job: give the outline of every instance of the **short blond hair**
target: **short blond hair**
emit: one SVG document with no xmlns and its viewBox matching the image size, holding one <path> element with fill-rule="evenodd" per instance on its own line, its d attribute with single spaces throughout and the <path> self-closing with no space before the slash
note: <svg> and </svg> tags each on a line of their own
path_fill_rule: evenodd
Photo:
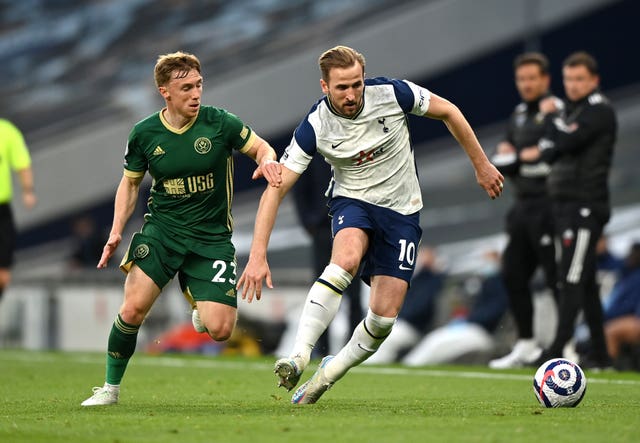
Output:
<svg viewBox="0 0 640 443">
<path fill-rule="evenodd" d="M 165 54 L 158 57 L 154 70 L 154 76 L 155 82 L 158 87 L 166 85 L 171 79 L 171 75 L 175 70 L 179 73 L 178 77 L 186 76 L 189 71 L 194 70 L 201 74 L 201 65 L 199 60 L 195 55 L 185 52 L 179 51 L 173 53 Z"/>
<path fill-rule="evenodd" d="M 350 47 L 339 45 L 324 52 L 318 59 L 318 64 L 324 81 L 328 81 L 329 73 L 332 68 L 347 68 L 351 67 L 357 63 L 361 65 L 364 75 L 365 63 L 365 59 L 363 55 Z"/>
</svg>

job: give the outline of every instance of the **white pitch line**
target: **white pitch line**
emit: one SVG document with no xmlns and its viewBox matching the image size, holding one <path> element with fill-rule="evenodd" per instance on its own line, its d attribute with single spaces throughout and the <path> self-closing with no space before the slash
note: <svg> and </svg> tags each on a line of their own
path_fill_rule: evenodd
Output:
<svg viewBox="0 0 640 443">
<path fill-rule="evenodd" d="M 463 378 L 503 380 L 528 381 L 532 380 L 534 371 L 529 375 L 503 373 L 499 371 L 494 372 L 464 371 L 418 368 L 369 366 L 365 365 L 354 368 L 350 371 L 361 373 L 380 375 Z M 223 361 L 217 360 L 213 357 L 209 359 L 186 359 L 162 356 L 135 355 L 132 360 L 132 365 L 137 365 L 161 367 L 192 367 L 212 369 L 220 368 L 225 369 L 243 369 L 259 371 L 272 371 L 272 364 L 245 361 Z M 89 364 L 104 365 L 104 358 L 99 356 L 93 356 L 82 354 L 58 354 L 25 353 L 9 351 L 0 351 L 0 361 L 54 362 L 63 361 L 81 364 Z M 640 386 L 640 380 L 622 380 L 588 377 L 589 383 Z M 599 376 L 614 375 L 614 373 L 600 373 Z"/>
</svg>

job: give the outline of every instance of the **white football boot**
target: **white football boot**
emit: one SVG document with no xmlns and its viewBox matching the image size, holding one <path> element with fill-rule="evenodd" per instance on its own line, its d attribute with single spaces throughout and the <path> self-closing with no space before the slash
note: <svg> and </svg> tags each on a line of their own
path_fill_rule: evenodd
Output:
<svg viewBox="0 0 640 443">
<path fill-rule="evenodd" d="M 543 350 L 534 339 L 521 339 L 516 342 L 512 352 L 503 357 L 489 361 L 489 367 L 493 369 L 501 369 L 520 368 L 534 364 L 542 354 Z"/>
<path fill-rule="evenodd" d="M 312 377 L 299 388 L 294 394 L 291 401 L 294 404 L 313 404 L 329 389 L 333 386 L 333 382 L 328 381 L 324 374 L 324 369 L 329 362 L 335 357 L 333 356 L 325 356 L 322 360 L 318 368 Z"/>
<path fill-rule="evenodd" d="M 119 395 L 120 388 L 116 386 L 111 386 L 105 383 L 104 387 L 93 387 L 93 395 L 89 398 L 81 403 L 81 406 L 93 406 L 108 405 L 117 404 Z"/>
<path fill-rule="evenodd" d="M 274 372 L 278 379 L 278 387 L 284 387 L 287 391 L 291 391 L 298 383 L 302 374 L 303 370 L 301 370 L 295 360 L 290 358 L 282 358 L 277 360 L 274 366 Z"/>
</svg>

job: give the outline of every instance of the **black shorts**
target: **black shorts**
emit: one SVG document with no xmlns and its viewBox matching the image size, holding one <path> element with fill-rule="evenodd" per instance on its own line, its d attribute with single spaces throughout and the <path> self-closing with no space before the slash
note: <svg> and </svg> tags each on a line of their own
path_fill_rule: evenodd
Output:
<svg viewBox="0 0 640 443">
<path fill-rule="evenodd" d="M 0 268 L 10 268 L 13 263 L 13 256 L 16 243 L 16 233 L 11 206 L 7 202 L 6 204 L 0 204 Z"/>
</svg>

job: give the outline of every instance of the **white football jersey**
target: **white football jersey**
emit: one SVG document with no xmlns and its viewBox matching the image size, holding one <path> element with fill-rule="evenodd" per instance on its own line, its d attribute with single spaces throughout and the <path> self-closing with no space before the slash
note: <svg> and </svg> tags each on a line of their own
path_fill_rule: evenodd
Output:
<svg viewBox="0 0 640 443">
<path fill-rule="evenodd" d="M 360 200 L 408 215 L 419 211 L 422 207 L 422 200 L 409 133 L 406 114 L 424 115 L 429 108 L 430 94 L 428 90 L 406 80 L 380 78 L 366 79 L 363 96 L 364 106 L 354 118 L 348 118 L 337 114 L 330 108 L 327 96 L 318 101 L 296 129 L 290 143 L 280 161 L 288 168 L 300 174 L 304 172 L 316 151 L 320 153 L 332 167 L 334 174 L 327 193 L 331 197 L 343 196 Z"/>
</svg>

